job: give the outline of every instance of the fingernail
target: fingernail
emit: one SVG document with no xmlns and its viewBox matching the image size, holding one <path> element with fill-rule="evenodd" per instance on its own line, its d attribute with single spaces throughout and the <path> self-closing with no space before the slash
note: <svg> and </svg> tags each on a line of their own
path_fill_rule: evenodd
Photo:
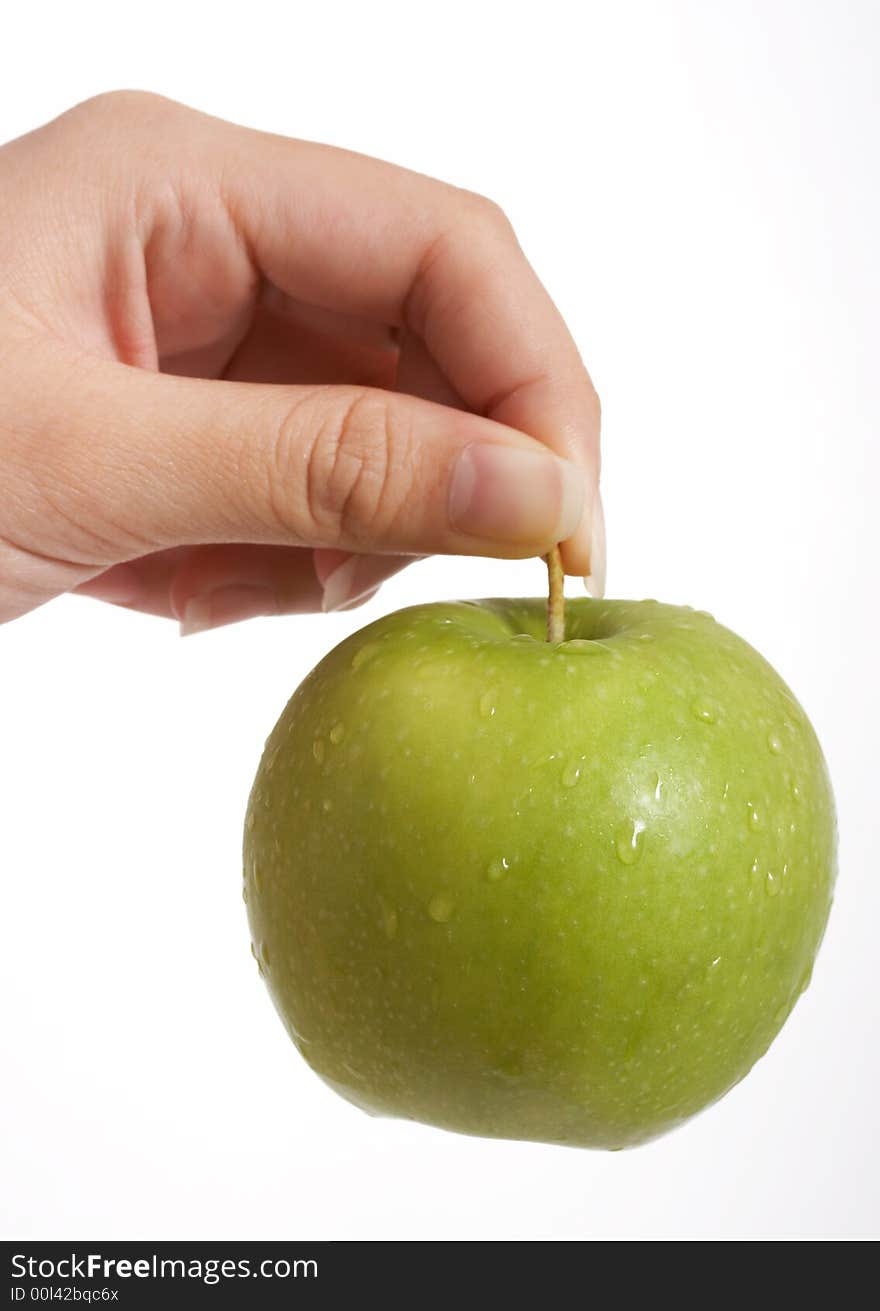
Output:
<svg viewBox="0 0 880 1311">
<path fill-rule="evenodd" d="M 278 600 L 274 592 L 263 586 L 238 584 L 223 586 L 205 595 L 191 598 L 185 605 L 180 626 L 180 636 L 187 636 L 247 619 L 281 613 Z"/>
<path fill-rule="evenodd" d="M 492 443 L 472 443 L 461 452 L 455 464 L 449 489 L 448 512 L 451 525 L 460 532 L 479 538 L 516 544 L 537 544 L 565 540 L 574 532 L 582 514 L 584 497 L 584 474 L 575 465 L 550 454 L 527 451 Z"/>
<path fill-rule="evenodd" d="M 350 608 L 364 601 L 377 590 L 381 584 L 404 566 L 405 561 L 398 557 L 377 557 L 352 555 L 329 574 L 323 582 L 322 610 L 326 613 Z"/>
<path fill-rule="evenodd" d="M 346 611 L 360 607 L 372 599 L 380 591 L 380 586 L 375 586 L 362 593 L 340 608 Z"/>
<path fill-rule="evenodd" d="M 352 592 L 358 561 L 357 556 L 350 556 L 329 575 L 325 581 L 323 587 L 322 610 L 328 612 L 338 610 L 354 599 Z"/>
<path fill-rule="evenodd" d="M 606 574 L 606 541 L 604 515 L 601 494 L 597 491 L 593 508 L 591 534 L 590 557 L 590 573 L 584 580 L 586 591 L 596 599 L 602 598 L 605 594 Z"/>
</svg>

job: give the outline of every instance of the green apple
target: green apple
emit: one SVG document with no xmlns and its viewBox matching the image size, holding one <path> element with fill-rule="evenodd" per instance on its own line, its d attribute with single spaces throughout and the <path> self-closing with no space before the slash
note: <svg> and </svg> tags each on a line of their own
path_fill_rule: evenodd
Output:
<svg viewBox="0 0 880 1311">
<path fill-rule="evenodd" d="M 268 740 L 249 802 L 244 843 L 245 888 L 255 954 L 281 1018 L 306 1061 L 338 1092 L 363 1108 L 472 1134 L 611 1148 L 630 1146 L 667 1130 L 726 1093 L 766 1050 L 807 984 L 828 916 L 835 873 L 836 826 L 831 789 L 817 737 L 790 690 L 756 651 L 704 613 L 661 603 L 581 600 L 568 603 L 564 642 L 544 641 L 544 605 L 538 601 L 430 604 L 391 614 L 345 640 L 302 682 Z"/>
</svg>

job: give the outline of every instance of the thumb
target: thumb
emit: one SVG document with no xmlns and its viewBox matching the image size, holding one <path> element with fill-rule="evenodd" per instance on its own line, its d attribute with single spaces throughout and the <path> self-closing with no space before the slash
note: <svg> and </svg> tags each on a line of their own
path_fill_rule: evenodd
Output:
<svg viewBox="0 0 880 1311">
<path fill-rule="evenodd" d="M 585 475 L 572 463 L 553 455 L 539 441 L 491 420 L 406 395 L 350 386 L 281 386 L 181 378 L 91 359 L 66 393 L 63 417 L 49 410 L 41 427 L 51 430 L 51 444 L 43 444 L 41 462 L 51 461 L 56 489 L 73 484 L 77 520 L 110 547 L 118 541 L 118 560 L 171 546 L 222 541 L 318 546 L 357 552 L 484 554 L 519 558 L 542 553 L 574 532 L 582 513 Z"/>
</svg>

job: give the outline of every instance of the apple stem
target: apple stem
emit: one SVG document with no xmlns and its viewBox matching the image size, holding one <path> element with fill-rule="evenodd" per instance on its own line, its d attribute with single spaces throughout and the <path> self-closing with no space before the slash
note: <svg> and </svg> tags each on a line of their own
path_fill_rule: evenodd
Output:
<svg viewBox="0 0 880 1311">
<path fill-rule="evenodd" d="M 564 588 L 564 573 L 561 560 L 560 550 L 557 545 L 544 557 L 548 571 L 547 642 L 552 643 L 561 643 L 565 637 Z"/>
</svg>

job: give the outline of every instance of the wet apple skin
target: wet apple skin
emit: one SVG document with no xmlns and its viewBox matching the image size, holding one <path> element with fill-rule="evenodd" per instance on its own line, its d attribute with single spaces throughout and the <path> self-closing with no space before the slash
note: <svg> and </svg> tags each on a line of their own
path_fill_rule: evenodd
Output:
<svg viewBox="0 0 880 1311">
<path fill-rule="evenodd" d="M 390 614 L 343 641 L 301 683 L 268 740 L 249 801 L 244 838 L 244 888 L 255 955 L 277 1009 L 304 1059 L 339 1093 L 373 1113 L 407 1117 L 464 1133 L 605 1148 L 629 1147 L 672 1128 L 725 1093 L 764 1054 L 808 982 L 829 912 L 835 875 L 836 826 L 832 793 L 822 753 L 806 715 L 779 676 L 751 646 L 703 613 L 659 602 L 568 601 L 565 644 L 544 642 L 544 604 L 538 600 L 429 604 Z"/>
</svg>

